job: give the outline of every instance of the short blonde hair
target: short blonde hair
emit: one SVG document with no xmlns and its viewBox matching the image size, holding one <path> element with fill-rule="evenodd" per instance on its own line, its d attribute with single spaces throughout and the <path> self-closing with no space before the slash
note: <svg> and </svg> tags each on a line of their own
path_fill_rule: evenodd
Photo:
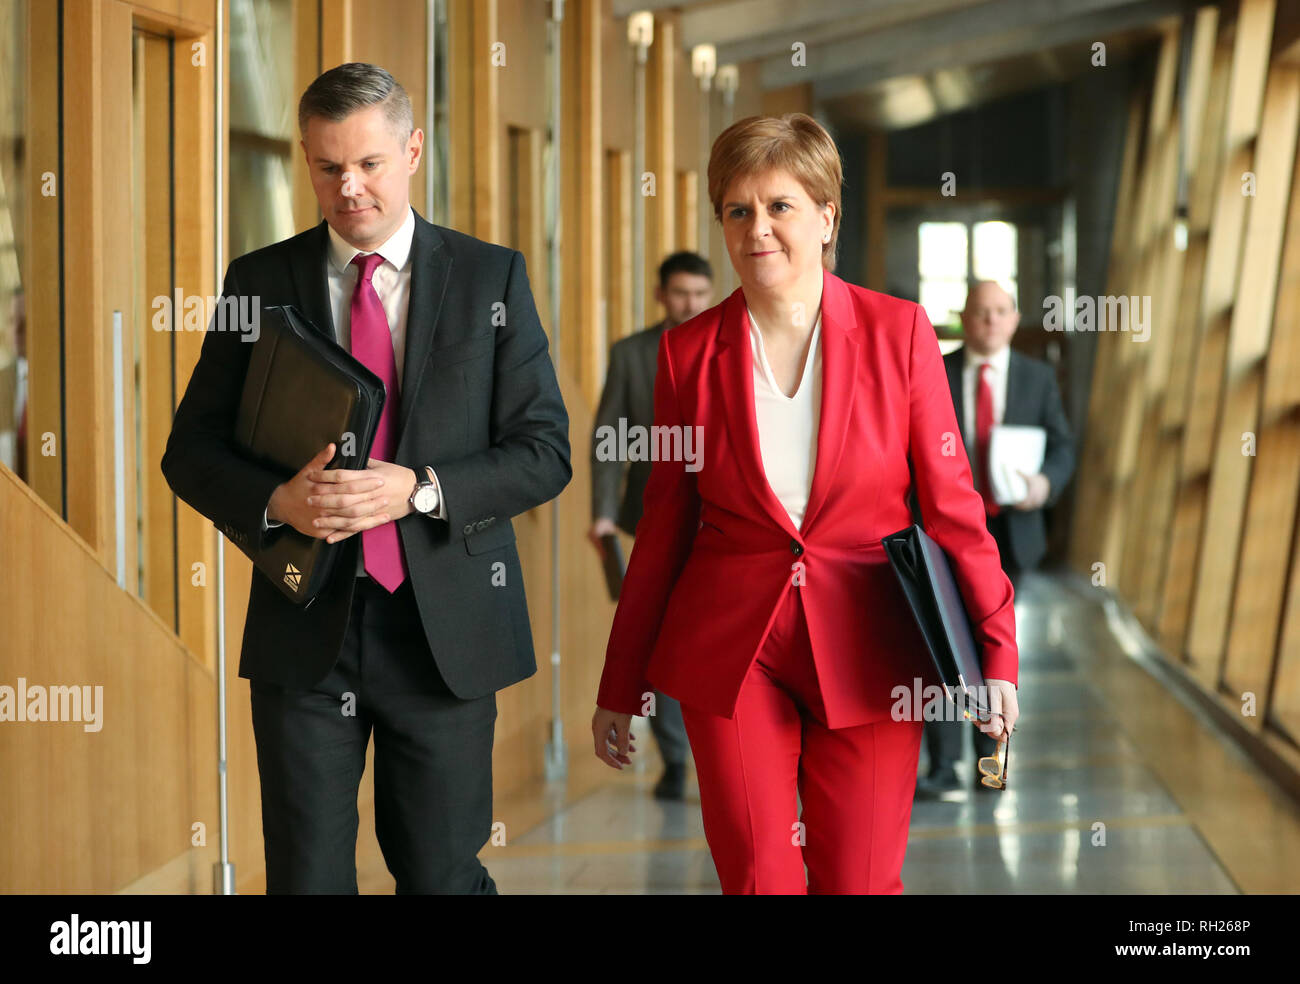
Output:
<svg viewBox="0 0 1300 984">
<path fill-rule="evenodd" d="M 780 117 L 750 116 L 735 122 L 720 134 L 713 145 L 708 166 L 708 191 L 717 219 L 721 221 L 724 195 L 734 180 L 772 170 L 787 170 L 800 182 L 806 194 L 819 206 L 834 204 L 834 215 L 830 241 L 822 246 L 823 267 L 834 270 L 841 218 L 843 172 L 840 154 L 830 134 L 812 117 L 802 113 L 791 113 Z"/>
</svg>

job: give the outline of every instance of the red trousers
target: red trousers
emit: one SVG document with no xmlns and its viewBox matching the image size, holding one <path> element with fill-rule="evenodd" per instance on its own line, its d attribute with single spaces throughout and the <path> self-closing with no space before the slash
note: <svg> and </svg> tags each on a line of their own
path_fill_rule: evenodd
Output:
<svg viewBox="0 0 1300 984">
<path fill-rule="evenodd" d="M 681 706 L 698 774 L 705 834 L 725 894 L 899 894 L 923 728 L 922 721 L 884 721 L 840 729 L 828 729 L 798 587 L 789 589 L 768 638 L 743 682 L 732 720 Z M 798 815 L 796 790 L 803 810 Z"/>
</svg>

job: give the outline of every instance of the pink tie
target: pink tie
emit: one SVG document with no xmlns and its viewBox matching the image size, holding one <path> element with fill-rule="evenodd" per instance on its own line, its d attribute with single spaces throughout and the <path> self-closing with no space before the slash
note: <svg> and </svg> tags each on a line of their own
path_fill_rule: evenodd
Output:
<svg viewBox="0 0 1300 984">
<path fill-rule="evenodd" d="M 371 458 L 391 462 L 396 448 L 399 399 L 393 340 L 385 312 L 372 283 L 373 272 L 384 261 L 382 256 L 373 253 L 356 255 L 352 261 L 360 270 L 350 307 L 351 353 L 385 382 L 386 397 L 371 451 Z M 361 532 L 365 571 L 391 594 L 402 584 L 408 574 L 395 521 Z"/>
</svg>

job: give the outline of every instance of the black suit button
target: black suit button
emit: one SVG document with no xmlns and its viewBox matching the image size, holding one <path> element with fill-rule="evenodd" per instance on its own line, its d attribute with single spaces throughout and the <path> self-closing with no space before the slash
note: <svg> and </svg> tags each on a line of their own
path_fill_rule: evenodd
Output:
<svg viewBox="0 0 1300 984">
<path fill-rule="evenodd" d="M 790 542 L 790 547 L 792 552 L 796 557 L 802 554 L 804 548 L 796 539 L 792 538 Z"/>
</svg>

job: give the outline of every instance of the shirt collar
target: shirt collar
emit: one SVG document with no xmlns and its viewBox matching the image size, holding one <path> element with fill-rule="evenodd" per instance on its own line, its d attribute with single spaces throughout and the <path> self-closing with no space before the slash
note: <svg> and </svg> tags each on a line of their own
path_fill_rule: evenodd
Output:
<svg viewBox="0 0 1300 984">
<path fill-rule="evenodd" d="M 396 269 L 401 270 L 408 262 L 412 245 L 414 229 L 414 209 L 408 206 L 406 219 L 390 238 L 372 252 L 378 253 Z M 355 256 L 366 251 L 360 250 L 350 244 L 339 235 L 332 226 L 327 225 L 330 241 L 329 254 L 331 263 L 340 274 L 345 273 Z"/>
<path fill-rule="evenodd" d="M 966 367 L 976 366 L 984 362 L 990 363 L 998 374 L 1005 376 L 1008 371 L 1011 348 L 1008 344 L 991 357 L 977 356 L 967 348 L 963 347 L 965 355 L 964 363 Z"/>
</svg>

